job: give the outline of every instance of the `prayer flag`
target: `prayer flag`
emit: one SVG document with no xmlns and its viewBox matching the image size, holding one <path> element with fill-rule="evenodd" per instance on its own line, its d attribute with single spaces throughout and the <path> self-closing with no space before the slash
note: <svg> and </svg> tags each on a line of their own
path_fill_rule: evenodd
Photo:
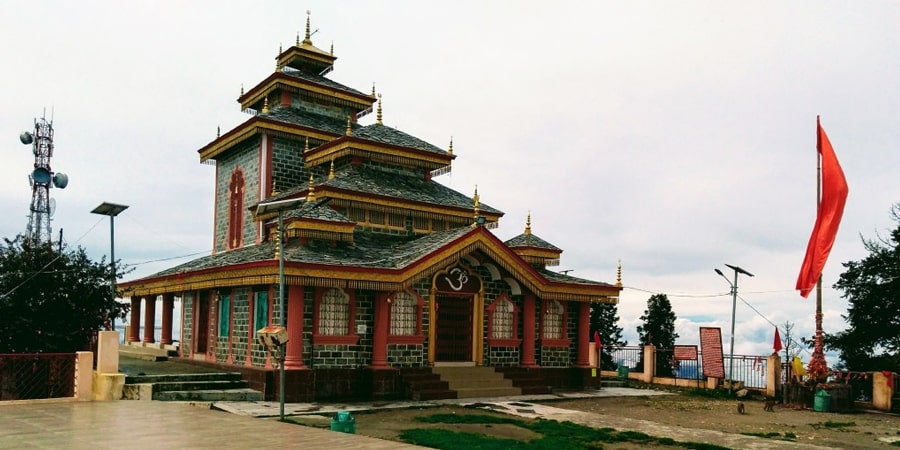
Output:
<svg viewBox="0 0 900 450">
<path fill-rule="evenodd" d="M 835 240 L 848 194 L 848 186 L 843 172 L 828 138 L 817 117 L 817 150 L 822 164 L 821 197 L 818 204 L 816 221 L 810 237 L 804 260 L 801 267 L 796 286 L 802 297 L 807 298 L 819 279 Z"/>
<path fill-rule="evenodd" d="M 782 350 L 783 348 L 779 331 L 777 327 L 776 326 L 775 331 L 773 346 L 774 350 L 776 353 Z"/>
<path fill-rule="evenodd" d="M 794 375 L 802 376 L 806 376 L 807 372 L 799 356 L 795 356 L 793 359 L 792 364 Z"/>
</svg>

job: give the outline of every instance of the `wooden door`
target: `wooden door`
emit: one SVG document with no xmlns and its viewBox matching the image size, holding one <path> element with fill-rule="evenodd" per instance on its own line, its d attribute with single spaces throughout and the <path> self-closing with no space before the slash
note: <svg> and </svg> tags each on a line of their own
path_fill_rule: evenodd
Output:
<svg viewBox="0 0 900 450">
<path fill-rule="evenodd" d="M 210 312 L 209 303 L 210 300 L 208 291 L 198 293 L 197 308 L 195 311 L 194 344 L 194 354 L 206 354 L 208 347 L 209 316 Z"/>
<path fill-rule="evenodd" d="M 436 326 L 435 360 L 442 362 L 467 362 L 472 361 L 472 297 L 437 297 Z"/>
</svg>

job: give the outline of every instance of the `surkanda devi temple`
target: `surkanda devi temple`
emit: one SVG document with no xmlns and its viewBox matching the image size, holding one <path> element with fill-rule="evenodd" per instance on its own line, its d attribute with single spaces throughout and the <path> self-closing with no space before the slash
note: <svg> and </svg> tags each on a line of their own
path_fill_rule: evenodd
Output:
<svg viewBox="0 0 900 450">
<path fill-rule="evenodd" d="M 172 344 L 172 306 L 177 298 L 182 302 L 178 357 L 237 371 L 268 399 L 276 399 L 279 380 L 278 360 L 257 341 L 257 329 L 285 324 L 287 339 L 284 358 L 286 401 L 457 398 L 546 392 L 554 387 L 578 388 L 592 383 L 589 362 L 589 315 L 591 303 L 617 303 L 621 287 L 621 268 L 613 284 L 573 277 L 546 269 L 557 264 L 563 251 L 532 233 L 530 215 L 522 234 L 503 242 L 492 233 L 504 213 L 480 201 L 476 188 L 471 198 L 433 180 L 450 171 L 455 157 L 451 143 L 444 149 L 382 123 L 380 96 L 345 86 L 328 78 L 337 56 L 312 45 L 307 17 L 306 37 L 277 55 L 275 71 L 236 99 L 249 118 L 198 150 L 201 163 L 215 164 L 213 254 L 119 285 L 132 305 L 131 327 L 126 339 L 131 344 L 152 343 L 156 303 L 162 305 L 162 344 Z M 138 335 L 143 304 L 144 336 Z"/>
</svg>

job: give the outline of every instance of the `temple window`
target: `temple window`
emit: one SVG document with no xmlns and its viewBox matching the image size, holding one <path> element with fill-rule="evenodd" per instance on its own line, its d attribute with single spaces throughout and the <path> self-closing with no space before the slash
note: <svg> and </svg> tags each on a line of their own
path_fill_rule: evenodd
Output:
<svg viewBox="0 0 900 450">
<path fill-rule="evenodd" d="M 517 336 L 518 317 L 518 309 L 505 293 L 488 306 L 488 313 L 489 323 L 488 338 L 490 346 L 518 346 L 521 341 Z"/>
<path fill-rule="evenodd" d="M 349 324 L 350 306 L 349 297 L 346 293 L 339 289 L 332 288 L 326 291 L 319 305 L 319 322 L 318 333 L 322 335 L 345 335 L 349 334 Z"/>
<path fill-rule="evenodd" d="M 221 295 L 218 304 L 218 337 L 228 337 L 230 329 L 230 297 L 227 295 Z"/>
<path fill-rule="evenodd" d="M 421 317 L 424 306 L 424 301 L 415 291 L 409 290 L 393 292 L 387 299 L 389 306 L 389 316 L 390 326 L 388 338 L 388 343 L 395 344 L 422 344 L 424 340 L 421 327 Z"/>
<path fill-rule="evenodd" d="M 554 300 L 546 303 L 543 318 L 543 339 L 562 339 L 564 327 L 563 326 L 563 307 L 559 302 Z"/>
<path fill-rule="evenodd" d="M 243 219 L 243 210 L 244 178 L 241 170 L 237 169 L 232 173 L 229 185 L 228 200 L 228 209 L 227 240 L 226 245 L 228 249 L 240 247 L 242 243 Z"/>
</svg>

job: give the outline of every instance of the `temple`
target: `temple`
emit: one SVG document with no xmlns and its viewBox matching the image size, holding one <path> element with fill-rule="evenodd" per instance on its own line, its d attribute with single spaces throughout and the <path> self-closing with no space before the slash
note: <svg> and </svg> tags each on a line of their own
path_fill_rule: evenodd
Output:
<svg viewBox="0 0 900 450">
<path fill-rule="evenodd" d="M 493 233 L 504 213 L 480 201 L 476 187 L 471 198 L 433 180 L 450 171 L 455 157 L 451 140 L 446 150 L 383 124 L 381 95 L 359 91 L 326 78 L 337 57 L 311 43 L 308 16 L 305 37 L 277 55 L 274 72 L 236 99 L 250 118 L 198 150 L 201 163 L 216 165 L 212 254 L 151 275 L 119 284 L 133 308 L 127 343 L 153 343 L 157 302 L 162 307 L 162 344 L 172 344 L 173 303 L 182 300 L 179 357 L 234 368 L 272 400 L 279 380 L 278 359 L 257 341 L 257 330 L 283 324 L 288 337 L 283 356 L 287 401 L 448 398 L 477 395 L 446 381 L 445 368 L 468 368 L 469 378 L 497 377 L 521 392 L 537 392 L 553 387 L 582 387 L 590 383 L 589 320 L 591 303 L 617 303 L 621 288 L 621 269 L 614 284 L 573 277 L 546 269 L 558 264 L 562 250 L 533 234 L 530 213 L 523 233 L 503 243 Z M 143 301 L 144 337 L 139 335 Z M 374 112 L 376 117 L 367 124 L 360 120 Z"/>
</svg>

